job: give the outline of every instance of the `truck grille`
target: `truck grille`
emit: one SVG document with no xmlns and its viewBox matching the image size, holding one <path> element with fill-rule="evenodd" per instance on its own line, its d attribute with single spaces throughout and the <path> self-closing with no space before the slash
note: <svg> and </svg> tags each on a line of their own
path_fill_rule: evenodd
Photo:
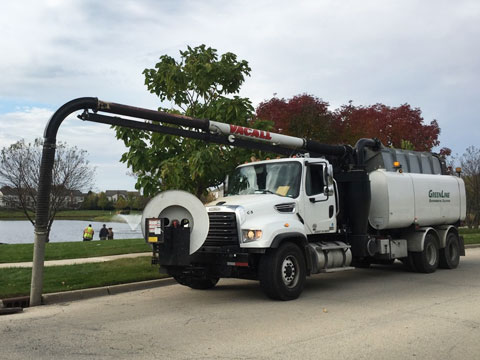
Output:
<svg viewBox="0 0 480 360">
<path fill-rule="evenodd" d="M 234 212 L 208 212 L 210 224 L 209 231 L 204 246 L 216 246 L 237 245 L 239 244 L 237 226 L 236 220 L 236 216 Z"/>
</svg>

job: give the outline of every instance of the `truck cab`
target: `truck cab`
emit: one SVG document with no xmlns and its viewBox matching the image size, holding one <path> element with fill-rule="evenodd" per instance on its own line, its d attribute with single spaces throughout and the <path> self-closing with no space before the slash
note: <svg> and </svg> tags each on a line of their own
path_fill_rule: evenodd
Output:
<svg viewBox="0 0 480 360">
<path fill-rule="evenodd" d="M 337 229 L 336 219 L 337 205 L 335 186 L 331 167 L 327 160 L 320 158 L 315 159 L 302 157 L 252 162 L 237 167 L 226 183 L 225 196 L 206 205 L 210 220 L 210 231 L 204 244 L 209 244 L 214 238 L 217 243 L 221 243 L 221 229 L 217 229 L 218 224 L 213 220 L 222 212 L 231 212 L 236 214 L 238 230 L 241 248 L 247 248 L 265 249 L 270 248 L 274 242 L 291 234 L 306 238 L 310 235 L 322 233 L 335 233 Z"/>
<path fill-rule="evenodd" d="M 334 237 L 330 243 L 322 242 L 321 236 L 337 234 L 338 201 L 336 183 L 330 163 L 325 158 L 293 157 L 289 158 L 251 162 L 238 167 L 228 178 L 223 196 L 206 205 L 209 222 L 209 232 L 199 250 L 189 256 L 189 264 L 185 266 L 164 266 L 169 274 L 175 277 L 179 283 L 195 288 L 206 288 L 214 286 L 220 277 L 230 277 L 260 280 L 262 287 L 271 298 L 288 300 L 298 297 L 303 288 L 304 279 L 307 274 L 343 269 L 352 269 L 349 265 L 351 261 L 350 246 Z"/>
</svg>

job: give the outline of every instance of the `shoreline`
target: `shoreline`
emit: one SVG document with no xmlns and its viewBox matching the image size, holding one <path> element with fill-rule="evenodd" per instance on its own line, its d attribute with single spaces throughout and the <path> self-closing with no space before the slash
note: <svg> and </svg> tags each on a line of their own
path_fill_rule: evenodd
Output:
<svg viewBox="0 0 480 360">
<path fill-rule="evenodd" d="M 62 210 L 57 212 L 54 220 L 77 220 L 84 221 L 127 222 L 122 216 L 133 216 L 140 215 L 143 213 L 137 210 L 133 210 L 128 214 L 121 214 L 116 210 Z M 19 220 L 29 220 L 21 210 L 14 210 L 0 209 L 0 220 L 14 221 Z M 33 217 L 32 213 L 29 214 Z"/>
</svg>

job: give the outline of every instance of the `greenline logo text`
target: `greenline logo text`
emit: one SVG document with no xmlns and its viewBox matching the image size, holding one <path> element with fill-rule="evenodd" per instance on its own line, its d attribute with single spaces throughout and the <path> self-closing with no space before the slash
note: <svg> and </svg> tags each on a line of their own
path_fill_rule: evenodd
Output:
<svg viewBox="0 0 480 360">
<path fill-rule="evenodd" d="M 450 194 L 449 192 L 441 191 L 437 191 L 429 190 L 428 194 L 429 198 L 429 202 L 450 202 Z"/>
</svg>

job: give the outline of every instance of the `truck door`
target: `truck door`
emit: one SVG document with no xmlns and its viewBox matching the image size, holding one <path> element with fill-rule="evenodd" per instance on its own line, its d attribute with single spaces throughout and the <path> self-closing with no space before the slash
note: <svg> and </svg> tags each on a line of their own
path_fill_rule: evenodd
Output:
<svg viewBox="0 0 480 360">
<path fill-rule="evenodd" d="M 333 174 L 329 174 L 328 162 L 310 162 L 306 164 L 305 188 L 304 215 L 305 225 L 312 234 L 318 233 L 336 232 L 336 205 L 333 178 Z"/>
</svg>

